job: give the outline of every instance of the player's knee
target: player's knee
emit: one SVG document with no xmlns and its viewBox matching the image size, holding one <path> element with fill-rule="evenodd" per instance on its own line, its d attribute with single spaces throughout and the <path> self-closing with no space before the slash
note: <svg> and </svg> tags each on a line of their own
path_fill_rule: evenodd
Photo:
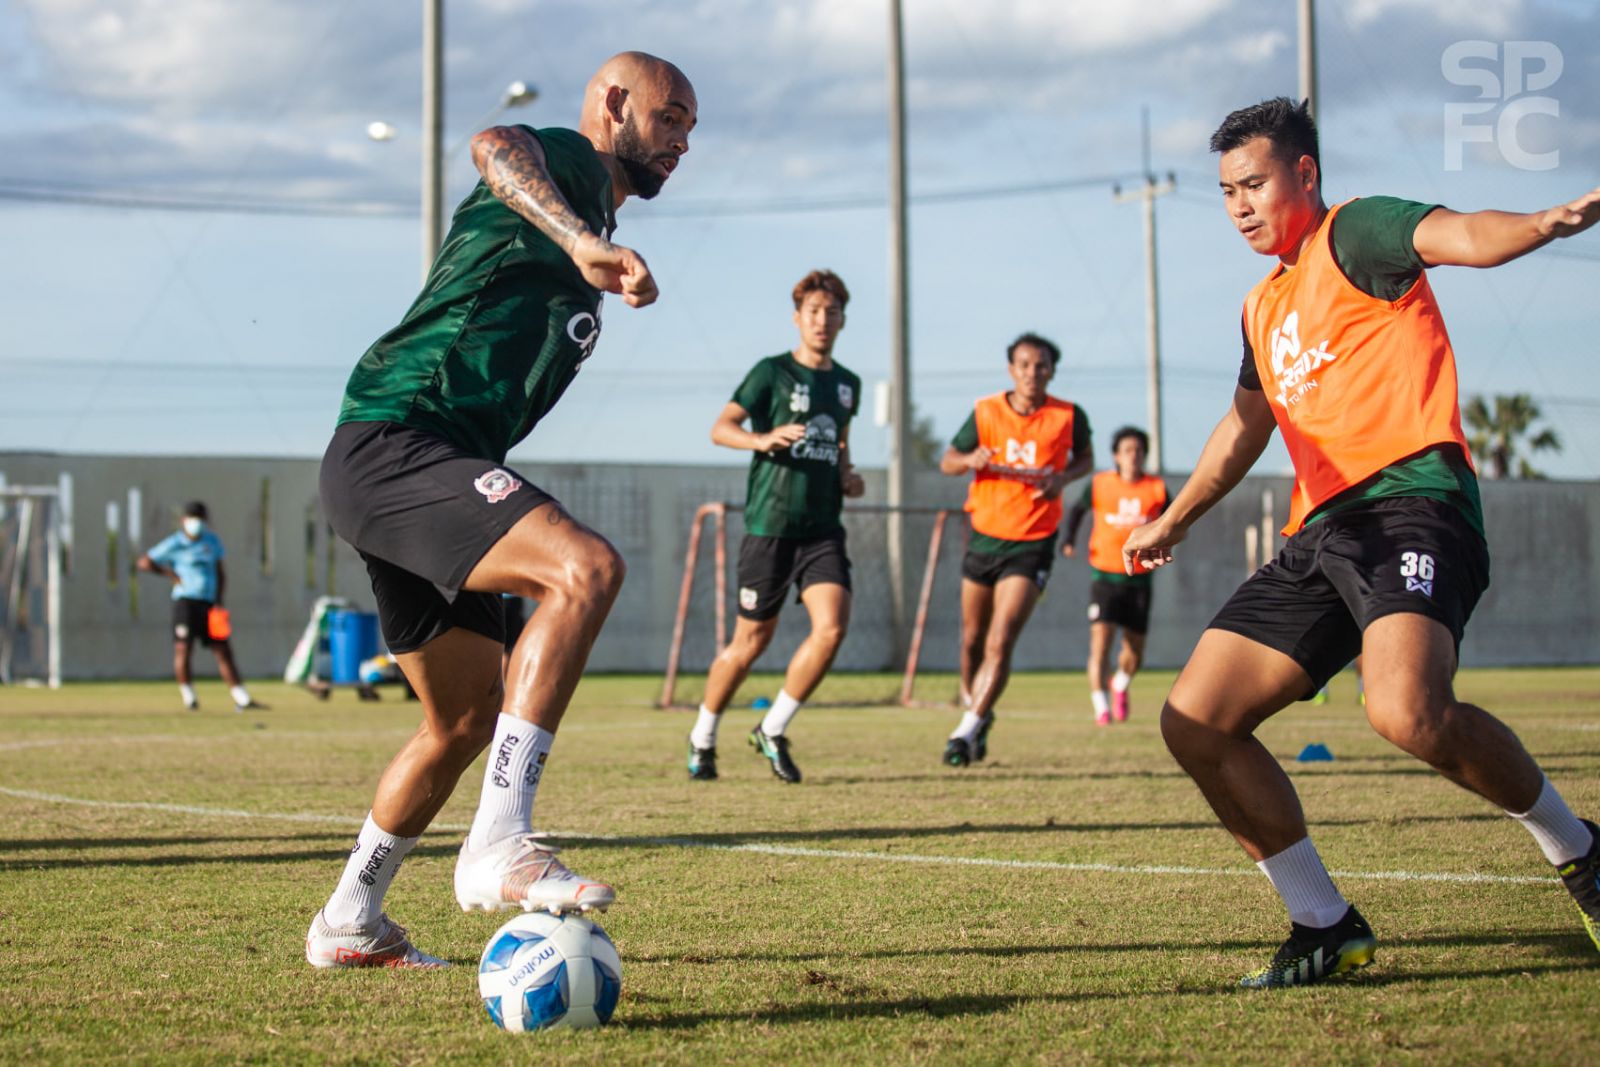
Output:
<svg viewBox="0 0 1600 1067">
<path fill-rule="evenodd" d="M 1445 717 L 1439 709 L 1432 709 L 1421 703 L 1375 700 L 1369 694 L 1367 708 L 1369 722 L 1382 737 L 1403 751 L 1427 762 L 1437 762 L 1447 756 Z"/>
<path fill-rule="evenodd" d="M 842 643 L 847 631 L 847 625 L 843 619 L 833 619 L 816 622 L 812 627 L 812 639 L 827 649 L 836 650 Z"/>
<path fill-rule="evenodd" d="M 586 609 L 608 610 L 621 588 L 626 572 L 625 560 L 609 544 L 599 542 L 570 562 L 562 571 L 560 588 L 555 591 L 558 596 Z"/>
</svg>

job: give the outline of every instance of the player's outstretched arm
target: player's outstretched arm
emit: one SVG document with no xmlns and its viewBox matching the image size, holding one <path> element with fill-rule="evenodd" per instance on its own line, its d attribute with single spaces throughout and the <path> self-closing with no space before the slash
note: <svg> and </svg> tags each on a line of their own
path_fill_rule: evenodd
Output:
<svg viewBox="0 0 1600 1067">
<path fill-rule="evenodd" d="M 779 426 L 766 433 L 758 433 L 745 429 L 743 424 L 750 418 L 749 413 L 740 403 L 729 401 L 712 425 L 711 439 L 714 444 L 728 448 L 768 453 L 782 451 L 805 437 L 805 425 L 797 423 Z"/>
<path fill-rule="evenodd" d="M 604 291 L 621 294 L 628 305 L 638 307 L 653 303 L 659 292 L 644 260 L 634 251 L 595 234 L 573 210 L 548 173 L 545 152 L 537 137 L 522 128 L 501 126 L 487 129 L 474 136 L 471 143 L 472 158 L 492 193 L 567 252 L 588 283 Z"/>
<path fill-rule="evenodd" d="M 1493 211 L 1458 213 L 1442 208 L 1430 212 L 1416 227 L 1412 244 L 1427 266 L 1448 265 L 1495 267 L 1536 250 L 1553 240 L 1578 234 L 1600 221 L 1600 187 L 1577 199 L 1545 210 L 1524 214 Z"/>
<path fill-rule="evenodd" d="M 1142 573 L 1172 561 L 1172 548 L 1185 538 L 1188 528 L 1244 478 L 1264 450 L 1276 425 L 1264 391 L 1236 387 L 1232 406 L 1211 434 L 1189 479 L 1159 518 L 1133 530 L 1123 548 L 1124 564 L 1128 574 Z"/>
</svg>

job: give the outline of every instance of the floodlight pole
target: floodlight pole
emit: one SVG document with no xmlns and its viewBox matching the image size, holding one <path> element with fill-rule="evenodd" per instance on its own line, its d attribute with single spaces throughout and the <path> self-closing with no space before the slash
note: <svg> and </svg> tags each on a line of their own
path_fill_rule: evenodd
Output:
<svg viewBox="0 0 1600 1067">
<path fill-rule="evenodd" d="M 1114 187 L 1114 200 L 1119 203 L 1137 200 L 1142 201 L 1143 213 L 1146 275 L 1147 375 L 1147 412 L 1150 446 L 1147 462 L 1152 473 L 1159 474 L 1163 471 L 1163 442 L 1156 227 L 1155 200 L 1175 190 L 1175 177 L 1169 172 L 1165 180 L 1159 182 L 1150 168 L 1149 117 L 1146 107 L 1142 112 L 1142 158 L 1145 181 L 1141 188 L 1126 192 Z"/>
<path fill-rule="evenodd" d="M 1306 101 L 1312 118 L 1316 118 L 1316 106 L 1317 86 L 1314 0 L 1299 0 L 1298 8 L 1299 36 L 1299 92 L 1302 99 Z"/>
<path fill-rule="evenodd" d="M 423 0 L 424 17 L 423 21 L 422 210 L 422 277 L 426 279 L 442 240 L 442 158 L 441 154 L 443 127 L 443 0 Z"/>
<path fill-rule="evenodd" d="M 886 528 L 886 559 L 891 596 L 892 628 L 897 657 L 907 636 L 904 542 L 904 524 L 899 509 L 907 503 L 911 403 L 910 398 L 907 192 L 902 16 L 900 0 L 889 0 L 888 55 L 889 119 L 889 231 L 890 253 L 889 290 L 891 331 L 889 420 L 890 432 L 886 502 L 890 508 Z"/>
</svg>

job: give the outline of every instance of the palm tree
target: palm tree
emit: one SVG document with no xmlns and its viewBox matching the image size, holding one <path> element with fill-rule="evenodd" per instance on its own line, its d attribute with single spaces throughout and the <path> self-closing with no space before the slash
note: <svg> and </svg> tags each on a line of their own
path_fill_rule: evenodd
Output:
<svg viewBox="0 0 1600 1067">
<path fill-rule="evenodd" d="M 1547 427 L 1529 436 L 1532 425 L 1543 416 L 1538 405 L 1528 394 L 1494 395 L 1492 411 L 1482 395 L 1471 396 L 1463 410 L 1468 442 L 1473 453 L 1487 465 L 1486 477 L 1493 479 L 1509 478 L 1515 462 L 1515 477 L 1521 479 L 1543 479 L 1545 475 L 1532 467 L 1520 450 L 1524 445 L 1529 452 L 1549 451 L 1559 453 L 1563 447 L 1556 431 Z"/>
</svg>

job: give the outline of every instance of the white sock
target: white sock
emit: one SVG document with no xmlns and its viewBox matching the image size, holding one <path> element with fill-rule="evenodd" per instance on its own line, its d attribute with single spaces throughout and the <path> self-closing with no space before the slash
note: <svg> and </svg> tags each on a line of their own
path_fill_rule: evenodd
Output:
<svg viewBox="0 0 1600 1067">
<path fill-rule="evenodd" d="M 1593 843 L 1593 837 L 1589 830 L 1570 810 L 1560 795 L 1546 777 L 1535 805 L 1526 813 L 1507 812 L 1531 833 L 1548 861 L 1557 867 L 1586 855 Z"/>
<path fill-rule="evenodd" d="M 236 706 L 246 706 L 251 703 L 251 698 L 249 693 L 245 686 L 241 684 L 232 686 L 229 691 L 232 698 Z"/>
<path fill-rule="evenodd" d="M 1119 670 L 1114 675 L 1111 681 L 1111 690 L 1115 693 L 1120 693 L 1124 692 L 1128 689 L 1131 682 L 1131 675 L 1123 671 Z"/>
<path fill-rule="evenodd" d="M 1315 848 L 1307 837 L 1279 853 L 1259 862 L 1258 866 L 1267 876 L 1287 907 L 1291 921 L 1307 927 L 1326 928 L 1334 925 L 1343 917 L 1349 905 L 1333 884 Z"/>
<path fill-rule="evenodd" d="M 984 718 L 969 710 L 964 712 L 955 730 L 950 734 L 950 739 L 959 739 L 967 741 L 975 740 Z"/>
<path fill-rule="evenodd" d="M 197 699 L 195 692 L 191 684 L 180 684 L 179 686 L 181 699 L 186 705 L 196 703 Z"/>
<path fill-rule="evenodd" d="M 1096 716 L 1110 714 L 1110 701 L 1106 690 L 1091 690 L 1091 699 L 1093 710 Z"/>
<path fill-rule="evenodd" d="M 494 738 L 485 754 L 486 763 L 480 801 L 468 839 L 468 848 L 480 849 L 513 835 L 531 831 L 531 811 L 546 759 L 555 737 L 552 732 L 503 712 L 499 715 Z"/>
<path fill-rule="evenodd" d="M 721 716 L 710 711 L 703 703 L 699 709 L 697 720 L 689 736 L 692 744 L 699 749 L 714 749 L 716 744 L 717 732 Z"/>
<path fill-rule="evenodd" d="M 382 901 L 402 861 L 419 839 L 398 837 L 380 829 L 369 812 L 340 880 L 324 909 L 324 919 L 331 927 L 366 926 L 376 921 L 382 912 Z"/>
<path fill-rule="evenodd" d="M 803 705 L 781 688 L 771 707 L 763 719 L 760 727 L 762 732 L 770 737 L 782 736 L 789 724 Z"/>
</svg>

